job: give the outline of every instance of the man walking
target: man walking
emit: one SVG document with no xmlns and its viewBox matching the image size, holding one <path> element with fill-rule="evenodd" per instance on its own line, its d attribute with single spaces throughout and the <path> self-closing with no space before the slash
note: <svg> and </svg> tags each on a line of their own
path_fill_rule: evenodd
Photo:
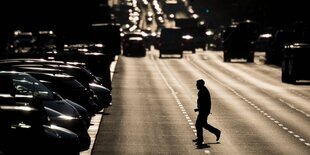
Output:
<svg viewBox="0 0 310 155">
<path fill-rule="evenodd" d="M 197 131 L 197 139 L 194 139 L 193 142 L 197 142 L 196 143 L 198 147 L 202 146 L 203 142 L 203 128 L 204 128 L 215 135 L 216 137 L 216 141 L 218 141 L 220 137 L 221 133 L 222 132 L 218 129 L 208 124 L 207 120 L 211 110 L 211 99 L 209 90 L 205 87 L 205 83 L 204 80 L 200 79 L 198 79 L 196 85 L 198 90 L 197 108 L 193 110 L 198 113 L 195 126 Z"/>
</svg>

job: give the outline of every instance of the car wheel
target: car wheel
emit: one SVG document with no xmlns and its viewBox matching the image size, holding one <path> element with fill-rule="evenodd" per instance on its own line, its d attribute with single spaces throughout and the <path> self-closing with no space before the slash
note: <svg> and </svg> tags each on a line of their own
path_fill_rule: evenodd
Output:
<svg viewBox="0 0 310 155">
<path fill-rule="evenodd" d="M 252 54 L 247 58 L 247 62 L 251 63 L 254 62 L 254 54 Z"/>
<path fill-rule="evenodd" d="M 293 67 L 292 69 L 293 66 L 291 65 L 293 65 L 291 61 L 293 60 L 289 60 L 285 59 L 287 60 L 283 60 L 282 65 L 282 76 L 281 78 L 282 82 L 289 83 L 294 83 L 295 81 L 292 75 L 293 71 L 292 73 L 293 69 L 292 71 Z"/>
<path fill-rule="evenodd" d="M 225 62 L 230 62 L 230 59 L 227 53 L 225 52 L 224 51 L 223 60 Z"/>
<path fill-rule="evenodd" d="M 291 83 L 295 83 L 296 82 L 294 70 L 294 61 L 291 57 L 288 62 L 288 70 L 289 80 Z"/>
<path fill-rule="evenodd" d="M 195 49 L 192 49 L 192 52 L 193 54 L 197 52 L 196 51 Z"/>
</svg>

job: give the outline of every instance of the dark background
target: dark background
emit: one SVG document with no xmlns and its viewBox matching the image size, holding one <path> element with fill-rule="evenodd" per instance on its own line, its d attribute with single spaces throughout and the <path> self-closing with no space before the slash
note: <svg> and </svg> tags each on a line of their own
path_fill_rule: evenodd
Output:
<svg viewBox="0 0 310 155">
<path fill-rule="evenodd" d="M 281 27 L 279 28 L 290 26 L 294 21 L 301 20 L 309 23 L 309 15 L 310 11 L 309 6 L 305 3 L 307 2 L 302 0 L 288 1 L 264 0 L 190 0 L 195 10 L 199 11 L 199 14 L 203 15 L 203 16 L 209 24 L 218 26 L 219 25 L 229 25 L 232 20 L 237 21 L 248 19 L 255 20 L 265 27 L 271 26 L 274 27 Z M 206 9 L 208 9 L 210 13 L 206 13 Z"/>
<path fill-rule="evenodd" d="M 19 0 L 11 0 L 7 1 L 0 1 L 1 11 L 1 17 L 3 21 L 4 26 L 14 28 L 26 30 L 29 29 L 56 28 L 68 27 L 72 28 L 82 26 L 93 22 L 100 19 L 104 19 L 108 18 L 109 14 L 108 10 L 103 10 L 108 7 L 106 6 L 107 0 L 91 0 L 93 1 L 81 0 L 78 1 L 74 0 L 65 0 L 61 1 L 53 0 L 46 0 L 42 1 L 28 0 L 23 1 Z"/>
<path fill-rule="evenodd" d="M 4 33 L 12 32 L 15 29 L 21 29 L 26 31 L 29 29 L 33 30 L 40 29 L 51 29 L 59 31 L 57 32 L 68 31 L 77 31 L 90 25 L 90 23 L 99 22 L 105 22 L 110 20 L 110 9 L 107 4 L 108 0 L 78 0 L 80 1 L 72 0 L 46 0 L 42 1 L 28 0 L 6 0 L 0 2 L 0 12 L 2 32 L 1 38 L 8 35 Z M 291 1 L 259 0 L 189 0 L 189 2 L 198 13 L 206 22 L 208 26 L 217 27 L 220 25 L 228 25 L 233 21 L 238 21 L 246 19 L 251 19 L 257 21 L 264 27 L 272 27 L 281 28 L 290 26 L 295 20 L 302 20 L 309 23 L 309 16 L 310 10 L 306 4 L 306 1 L 300 0 Z"/>
<path fill-rule="evenodd" d="M 11 27 L 32 27 L 49 26 L 58 27 L 75 25 L 76 26 L 81 25 L 98 20 L 106 20 L 109 16 L 109 12 L 105 6 L 108 0 L 78 0 L 80 1 L 72 0 L 48 0 L 40 1 L 30 0 L 24 1 L 18 0 L 0 1 L 1 11 L 1 17 L 3 21 L 1 23 Z M 284 26 L 289 24 L 296 20 L 309 20 L 308 16 L 310 12 L 305 0 L 286 1 L 264 0 L 188 0 L 198 12 L 201 15 L 210 23 L 214 25 L 227 25 L 233 20 L 253 19 L 258 21 L 263 25 L 270 26 Z M 208 8 L 209 13 L 205 13 Z"/>
</svg>

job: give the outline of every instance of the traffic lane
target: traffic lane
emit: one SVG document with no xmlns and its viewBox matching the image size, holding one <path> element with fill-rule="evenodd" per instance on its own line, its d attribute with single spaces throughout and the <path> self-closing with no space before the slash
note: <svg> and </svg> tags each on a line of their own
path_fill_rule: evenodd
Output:
<svg viewBox="0 0 310 155">
<path fill-rule="evenodd" d="M 217 74 L 224 79 L 227 77 L 234 77 L 233 80 L 225 84 L 230 84 L 230 89 L 234 90 L 239 96 L 243 98 L 255 109 L 261 112 L 281 127 L 288 132 L 306 146 L 310 146 L 310 134 L 307 130 L 310 126 L 310 110 L 309 101 L 310 93 L 306 93 L 306 89 L 310 90 L 310 88 L 302 87 L 298 85 L 292 85 L 286 84 L 281 82 L 281 80 L 275 81 L 275 79 L 271 82 L 269 76 L 276 74 L 276 75 L 281 73 L 277 72 L 271 72 L 267 70 L 262 72 L 256 68 L 263 65 L 251 64 L 237 63 L 229 64 L 220 61 L 215 63 L 217 67 L 213 70 L 222 70 Z M 298 93 L 300 92 L 305 92 L 302 94 Z M 252 89 L 252 87 L 256 88 L 258 89 Z M 225 75 L 222 73 L 228 73 Z M 209 56 L 211 57 L 211 52 Z"/>
<path fill-rule="evenodd" d="M 178 89 L 183 82 L 187 85 L 191 83 L 189 80 L 205 77 L 208 85 L 210 85 L 213 96 L 217 99 L 219 98 L 218 103 L 227 103 L 218 105 L 216 101 L 212 111 L 218 107 L 219 111 L 215 112 L 215 114 L 221 114 L 224 106 L 229 105 L 233 105 L 238 116 L 233 117 L 228 115 L 232 112 L 231 109 L 223 112 L 229 116 L 223 115 L 227 122 L 223 125 L 232 125 L 224 128 L 223 136 L 225 140 L 225 134 L 233 138 L 228 140 L 234 142 L 209 148 L 211 152 L 219 152 L 223 153 L 232 152 L 238 152 L 238 154 L 260 154 L 263 152 L 268 154 L 287 153 L 298 152 L 302 154 L 307 154 L 307 147 L 302 143 L 287 132 L 278 124 L 276 120 L 271 120 L 270 115 L 266 115 L 255 105 L 251 105 L 245 97 L 241 96 L 238 92 L 239 90 L 228 87 L 223 83 L 219 83 L 218 79 L 223 79 L 223 81 L 228 81 L 228 85 L 235 82 L 229 76 L 213 72 L 210 76 L 209 70 L 214 70 L 218 69 L 218 66 L 212 66 L 212 64 L 206 64 L 205 59 L 197 58 L 202 61 L 199 69 L 181 60 L 166 61 L 162 68 L 163 69 L 170 70 L 165 72 L 178 76 L 174 78 L 179 80 L 176 89 L 181 90 L 186 90 L 184 89 Z M 251 92 L 257 91 L 255 87 L 247 85 L 248 86 L 242 86 L 246 84 L 239 83 L 237 87 L 248 87 L 254 90 L 249 91 L 246 97 L 251 96 L 256 96 Z M 263 98 L 258 97 L 252 102 L 261 102 Z M 215 86 L 221 85 L 226 89 L 221 90 Z M 225 90 L 229 92 L 231 96 L 226 95 Z M 282 148 L 284 145 L 288 145 L 291 147 Z M 220 128 L 221 124 L 214 124 Z M 272 98 L 272 102 L 276 102 L 276 100 Z M 224 120 L 219 120 L 214 122 L 216 123 Z M 183 84 L 183 88 L 188 87 Z M 179 90 L 178 94 L 183 94 Z M 224 129 L 234 129 L 227 131 Z M 221 140 L 221 145 L 225 142 Z M 232 73 L 228 72 L 227 74 L 231 75 Z M 185 91 L 184 94 L 190 94 Z M 187 97 L 191 98 L 193 94 Z M 188 61 L 193 62 L 197 62 L 191 60 Z M 215 97 L 217 93 L 219 97 Z M 163 62 L 159 60 L 158 63 Z M 231 147 L 227 144 L 233 145 Z M 185 60 L 187 57 L 185 54 Z M 192 76 L 186 76 L 188 75 L 194 75 Z M 264 97 L 267 94 L 263 94 Z M 217 117 L 221 119 L 221 116 Z"/>
<path fill-rule="evenodd" d="M 255 86 L 268 95 L 281 100 L 285 102 L 293 104 L 295 108 L 306 110 L 305 113 L 310 113 L 309 105 L 310 93 L 310 87 L 306 85 L 300 84 L 296 84 L 298 85 L 283 83 L 281 80 L 281 68 L 275 68 L 274 66 L 270 66 L 262 64 L 253 63 L 224 63 L 220 60 L 216 59 L 214 53 L 210 53 L 209 55 L 212 59 L 216 61 L 215 64 L 219 64 L 217 65 L 217 69 L 223 72 L 229 72 L 230 76 L 239 81 L 251 85 Z M 282 103 L 285 104 L 287 103 Z"/>
<path fill-rule="evenodd" d="M 291 137 L 291 145 L 295 144 L 299 146 L 292 147 L 288 147 L 292 150 L 302 150 L 301 152 L 307 153 L 309 148 L 309 132 L 306 131 L 309 127 L 309 116 L 303 110 L 309 109 L 309 104 L 307 109 L 306 107 L 298 109 L 294 106 L 304 105 L 309 102 L 299 95 L 293 94 L 286 90 L 286 87 L 278 86 L 278 83 L 267 83 L 265 80 L 268 74 L 262 73 L 257 71 L 256 68 L 257 65 L 242 63 L 237 63 L 233 64 L 227 63 L 222 63 L 222 61 L 218 61 L 218 63 L 208 64 L 202 64 L 202 66 L 208 66 L 208 72 L 212 72 L 212 75 L 218 75 L 215 77 L 220 77 L 221 82 L 235 94 L 241 98 L 251 107 L 259 112 L 264 116 L 270 121 L 278 125 L 279 129 L 284 131 L 286 135 Z M 294 102 L 288 103 L 282 102 L 290 99 L 295 98 Z M 212 52 L 207 56 L 214 61 L 216 60 L 212 58 Z M 265 78 L 260 78 L 263 74 L 266 76 Z M 247 68 L 247 70 L 243 72 L 242 69 Z M 222 64 L 225 69 L 221 69 Z M 213 68 L 209 66 L 215 66 Z M 276 95 L 282 95 L 280 97 Z M 214 65 L 215 64 L 221 64 L 219 65 Z M 244 68 L 240 67 L 243 66 Z"/>
<path fill-rule="evenodd" d="M 149 60 L 148 57 L 142 58 L 120 57 L 116 69 L 116 73 L 113 79 L 113 106 L 109 110 L 109 115 L 105 115 L 102 119 L 92 153 L 93 155 L 98 154 L 204 154 L 203 150 L 197 150 L 191 140 L 195 137 L 191 127 L 177 102 L 175 97 L 167 86 L 160 75 Z"/>
</svg>

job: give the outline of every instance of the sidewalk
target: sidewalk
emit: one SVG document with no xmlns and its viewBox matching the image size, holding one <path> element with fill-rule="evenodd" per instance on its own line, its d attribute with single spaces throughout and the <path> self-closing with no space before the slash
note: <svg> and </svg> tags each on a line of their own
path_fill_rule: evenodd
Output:
<svg viewBox="0 0 310 155">
<path fill-rule="evenodd" d="M 92 116 L 91 124 L 93 124 L 89 127 L 88 132 L 91 138 L 91 143 L 89 149 L 85 151 L 80 152 L 80 155 L 91 155 L 91 154 L 94 144 L 97 134 L 99 126 L 100 123 L 102 118 L 102 114 L 100 113 L 101 114 L 96 114 L 93 118 Z M 115 71 L 115 67 L 117 63 L 118 57 L 119 56 L 115 56 L 115 60 L 111 63 L 110 70 L 111 75 L 111 79 L 112 81 L 113 77 Z"/>
</svg>

